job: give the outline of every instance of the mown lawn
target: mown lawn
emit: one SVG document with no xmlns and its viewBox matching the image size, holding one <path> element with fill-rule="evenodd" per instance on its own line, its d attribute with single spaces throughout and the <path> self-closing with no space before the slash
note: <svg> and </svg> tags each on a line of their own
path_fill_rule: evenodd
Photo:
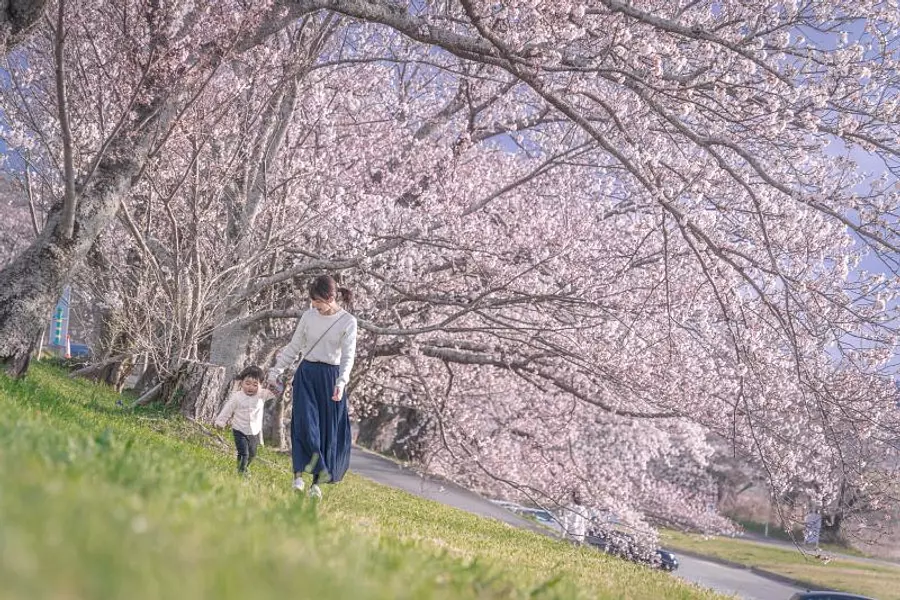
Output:
<svg viewBox="0 0 900 600">
<path fill-rule="evenodd" d="M 0 599 L 210 598 L 243 600 L 266 598 L 367 599 L 512 598 L 695 599 L 720 597 L 664 574 L 414 497 L 355 476 L 327 491 L 318 505 L 290 492 L 287 458 L 265 450 L 249 481 L 235 477 L 231 456 L 193 424 L 155 408 L 127 411 L 116 406 L 116 395 L 106 388 L 66 378 L 62 371 L 38 363 L 24 380 L 14 381 L 0 375 Z"/>
<path fill-rule="evenodd" d="M 703 555 L 717 557 L 748 566 L 752 566 L 782 575 L 828 588 L 868 595 L 881 600 L 900 600 L 900 566 L 896 567 L 842 558 L 830 560 L 827 564 L 815 557 L 803 555 L 797 550 L 737 539 L 721 537 L 710 537 L 668 531 L 661 533 L 661 539 L 667 548 L 687 550 Z"/>
</svg>

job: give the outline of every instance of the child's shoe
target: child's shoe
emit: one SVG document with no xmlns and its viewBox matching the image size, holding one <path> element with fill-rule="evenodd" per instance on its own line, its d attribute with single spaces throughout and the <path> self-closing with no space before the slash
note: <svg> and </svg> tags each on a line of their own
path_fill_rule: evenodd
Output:
<svg viewBox="0 0 900 600">
<path fill-rule="evenodd" d="M 302 478 L 303 477 L 296 477 L 293 482 L 292 488 L 296 491 L 303 491 L 305 488 L 305 483 Z"/>
<path fill-rule="evenodd" d="M 309 492 L 309 496 L 314 499 L 318 500 L 322 498 L 322 492 L 320 488 L 317 484 L 313 484 L 310 488 Z"/>
</svg>

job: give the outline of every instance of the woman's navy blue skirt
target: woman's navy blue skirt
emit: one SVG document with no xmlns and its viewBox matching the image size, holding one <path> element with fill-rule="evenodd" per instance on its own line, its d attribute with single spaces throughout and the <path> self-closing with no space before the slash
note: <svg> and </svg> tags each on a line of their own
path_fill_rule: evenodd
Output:
<svg viewBox="0 0 900 600">
<path fill-rule="evenodd" d="M 309 472 L 313 474 L 315 482 L 339 482 L 349 468 L 351 445 L 351 434 L 346 389 L 340 402 L 333 401 L 332 396 L 339 374 L 339 366 L 315 362 L 301 361 L 293 380 L 293 407 L 291 427 L 292 437 L 292 459 L 294 473 Z"/>
</svg>

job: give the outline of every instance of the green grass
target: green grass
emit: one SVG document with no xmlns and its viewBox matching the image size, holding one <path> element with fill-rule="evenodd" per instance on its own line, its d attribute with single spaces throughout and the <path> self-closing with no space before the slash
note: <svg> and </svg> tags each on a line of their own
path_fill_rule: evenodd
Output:
<svg viewBox="0 0 900 600">
<path fill-rule="evenodd" d="M 828 588 L 870 595 L 881 600 L 900 600 L 900 568 L 850 559 L 834 559 L 826 563 L 812 556 L 805 556 L 797 550 L 726 537 L 707 537 L 670 531 L 661 533 L 661 539 L 667 548 L 691 551 L 698 554 L 720 558 L 748 566 L 752 566 L 782 575 Z"/>
<path fill-rule="evenodd" d="M 316 504 L 290 492 L 287 458 L 265 450 L 249 481 L 236 478 L 230 452 L 189 422 L 153 407 L 131 412 L 115 407 L 116 394 L 105 388 L 66 378 L 62 371 L 38 363 L 24 381 L 0 380 L 0 599 L 213 598 L 219 600 L 261 598 L 367 599 L 519 598 L 688 599 L 719 598 L 668 575 L 414 497 L 350 474 L 343 484 L 326 489 L 323 501 Z"/>
<path fill-rule="evenodd" d="M 781 527 L 772 525 L 768 529 L 768 537 L 774 540 L 790 543 L 794 543 L 796 539 L 802 542 L 804 536 L 802 528 L 793 530 L 793 536 Z M 820 548 L 830 553 L 843 554 L 866 558 L 870 557 L 870 555 L 858 549 L 848 545 L 830 544 L 820 544 Z M 763 536 L 766 532 L 765 524 L 759 522 L 736 519 L 735 521 L 746 531 Z"/>
</svg>

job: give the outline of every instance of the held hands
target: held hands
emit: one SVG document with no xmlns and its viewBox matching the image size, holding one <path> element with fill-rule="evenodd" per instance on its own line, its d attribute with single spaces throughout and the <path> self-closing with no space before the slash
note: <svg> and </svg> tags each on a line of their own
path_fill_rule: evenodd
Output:
<svg viewBox="0 0 900 600">
<path fill-rule="evenodd" d="M 266 382 L 266 387 L 270 389 L 274 393 L 279 396 L 284 393 L 285 385 L 278 375 L 274 370 L 270 370 Z"/>
</svg>

